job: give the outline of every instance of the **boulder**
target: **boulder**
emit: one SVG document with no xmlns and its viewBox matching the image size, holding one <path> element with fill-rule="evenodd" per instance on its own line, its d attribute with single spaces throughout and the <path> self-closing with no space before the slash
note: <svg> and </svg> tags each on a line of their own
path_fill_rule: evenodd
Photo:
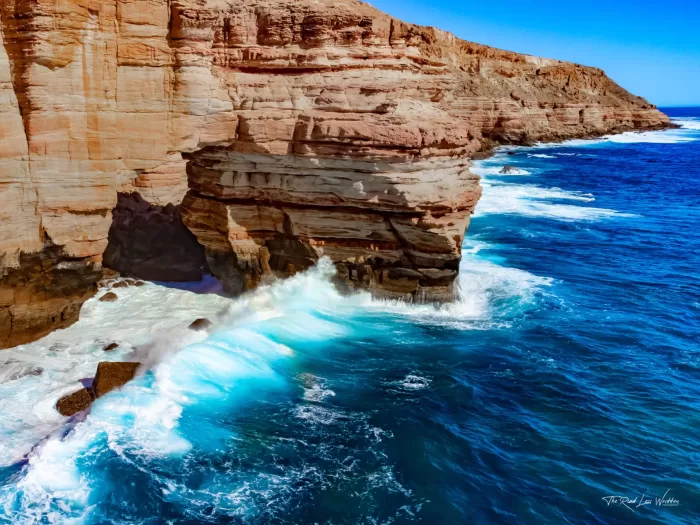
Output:
<svg viewBox="0 0 700 525">
<path fill-rule="evenodd" d="M 118 296 L 114 293 L 112 292 L 108 292 L 99 299 L 100 302 L 114 302 L 118 300 Z"/>
<path fill-rule="evenodd" d="M 517 167 L 516 169 L 515 167 L 510 165 L 505 165 L 500 171 L 501 174 L 511 174 L 515 172 L 516 172 Z"/>
<path fill-rule="evenodd" d="M 87 388 L 84 388 L 78 391 L 60 398 L 56 405 L 56 409 L 64 416 L 72 416 L 89 408 L 94 399 L 91 391 Z"/>
<path fill-rule="evenodd" d="M 130 286 L 129 282 L 125 281 L 118 281 L 112 285 L 112 288 L 126 288 Z"/>
<path fill-rule="evenodd" d="M 135 362 L 100 362 L 98 366 L 95 378 L 92 387 L 95 397 L 98 398 L 113 390 L 121 387 L 134 378 L 137 370 L 141 363 Z"/>
<path fill-rule="evenodd" d="M 200 318 L 191 323 L 188 328 L 195 331 L 202 331 L 206 330 L 211 327 L 213 323 L 209 320 L 204 318 Z"/>
<path fill-rule="evenodd" d="M 103 351 L 107 352 L 112 351 L 119 347 L 119 344 L 117 343 L 110 343 L 103 348 Z"/>
<path fill-rule="evenodd" d="M 86 387 L 78 391 L 60 398 L 56 405 L 58 412 L 65 416 L 70 416 L 88 409 L 94 400 L 104 395 L 113 390 L 121 387 L 134 378 L 137 370 L 141 363 L 135 362 L 102 362 L 98 364 L 96 375 L 90 387 Z"/>
</svg>

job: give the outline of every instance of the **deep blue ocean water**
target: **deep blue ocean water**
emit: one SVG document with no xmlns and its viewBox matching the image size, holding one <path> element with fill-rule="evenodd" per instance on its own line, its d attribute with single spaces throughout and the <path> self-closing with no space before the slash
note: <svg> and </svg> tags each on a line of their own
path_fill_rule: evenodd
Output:
<svg viewBox="0 0 700 525">
<path fill-rule="evenodd" d="M 96 403 L 88 420 L 71 424 L 38 445 L 25 459 L 0 468 L 0 521 L 26 523 L 457 524 L 694 524 L 700 522 L 700 109 L 667 110 L 685 126 L 683 130 L 625 135 L 608 140 L 505 150 L 474 168 L 483 176 L 485 193 L 465 240 L 461 302 L 439 309 L 341 297 L 331 288 L 325 267 L 266 290 L 233 308 L 215 335 L 169 354 L 147 375 Z M 606 496 L 637 498 L 625 505 Z M 498 174 L 506 163 L 518 174 Z M 658 505 L 654 498 L 666 494 L 667 506 Z M 4 438 L 13 439 L 11 431 L 0 428 Z"/>
</svg>

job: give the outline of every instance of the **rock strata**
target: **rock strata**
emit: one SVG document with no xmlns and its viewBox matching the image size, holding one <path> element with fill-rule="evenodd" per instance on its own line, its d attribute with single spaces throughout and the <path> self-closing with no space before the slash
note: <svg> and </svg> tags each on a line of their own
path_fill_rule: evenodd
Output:
<svg viewBox="0 0 700 525">
<path fill-rule="evenodd" d="M 231 294 L 246 291 L 273 277 L 294 275 L 325 255 L 335 262 L 340 286 L 408 300 L 449 300 L 453 296 L 462 239 L 481 192 L 477 177 L 469 171 L 470 159 L 499 143 L 525 144 L 668 126 L 668 118 L 649 103 L 617 86 L 599 69 L 505 51 L 465 41 L 439 30 L 403 23 L 357 0 L 122 0 L 114 3 L 89 0 L 16 0 L 0 4 L 0 198 L 6 205 L 0 211 L 0 349 L 28 341 L 75 322 L 82 303 L 95 293 L 103 261 L 123 272 L 145 279 L 163 279 L 172 271 L 184 279 L 199 275 L 203 248 L 208 266 Z M 178 227 L 179 217 L 198 242 Z M 165 224 L 175 228 L 158 240 Z"/>
</svg>

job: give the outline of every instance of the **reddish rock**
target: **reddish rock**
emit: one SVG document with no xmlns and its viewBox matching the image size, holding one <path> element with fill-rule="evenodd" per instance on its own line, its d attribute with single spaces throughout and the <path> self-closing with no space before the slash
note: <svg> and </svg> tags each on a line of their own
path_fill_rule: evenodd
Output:
<svg viewBox="0 0 700 525">
<path fill-rule="evenodd" d="M 137 362 L 102 362 L 98 364 L 96 375 L 93 382 L 92 389 L 96 398 L 100 397 L 117 388 L 121 387 L 134 378 L 138 368 L 142 364 Z"/>
<path fill-rule="evenodd" d="M 94 400 L 108 393 L 113 390 L 121 387 L 134 378 L 137 370 L 141 363 L 133 362 L 102 362 L 98 364 L 96 375 L 90 388 L 84 388 L 78 391 L 63 397 L 57 402 L 56 408 L 63 416 L 71 416 L 77 413 L 88 409 Z"/>
<path fill-rule="evenodd" d="M 206 330 L 211 327 L 213 323 L 207 319 L 197 319 L 187 327 L 191 330 L 198 331 L 202 331 Z"/>
<path fill-rule="evenodd" d="M 469 172 L 470 159 L 501 143 L 526 144 L 669 126 L 669 119 L 646 101 L 625 91 L 597 68 L 499 50 L 459 39 L 444 31 L 401 22 L 357 0 L 135 0 L 112 2 L 74 0 L 0 1 L 0 203 L 0 349 L 27 342 L 77 321 L 81 305 L 95 293 L 106 248 L 110 264 L 150 279 L 166 278 L 170 266 L 185 278 L 199 272 L 195 252 L 180 253 L 177 245 L 184 232 L 165 210 L 171 204 L 205 250 L 209 268 L 231 294 L 258 287 L 269 275 L 287 276 L 304 269 L 325 255 L 335 263 L 340 286 L 411 300 L 450 300 L 460 260 L 460 244 L 481 191 L 477 177 Z M 113 212 L 120 194 L 136 194 L 159 212 L 152 214 Z M 447 273 L 438 281 L 425 277 L 430 269 Z M 168 241 L 167 253 L 158 237 Z"/>
<path fill-rule="evenodd" d="M 85 388 L 63 397 L 57 402 L 56 407 L 59 413 L 65 416 L 72 416 L 89 408 L 94 400 L 92 392 L 86 388 Z"/>
<path fill-rule="evenodd" d="M 118 296 L 114 293 L 113 292 L 109 292 L 100 297 L 99 301 L 102 302 L 114 302 L 118 300 Z"/>
<path fill-rule="evenodd" d="M 103 348 L 103 351 L 107 352 L 112 351 L 118 348 L 120 344 L 116 343 L 110 343 Z"/>
</svg>

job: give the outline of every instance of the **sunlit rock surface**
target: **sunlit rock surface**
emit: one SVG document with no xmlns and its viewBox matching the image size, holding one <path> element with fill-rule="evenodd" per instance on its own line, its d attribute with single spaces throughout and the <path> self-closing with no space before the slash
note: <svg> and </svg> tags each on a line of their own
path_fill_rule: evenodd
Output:
<svg viewBox="0 0 700 525">
<path fill-rule="evenodd" d="M 380 295 L 416 300 L 450 300 L 458 268 L 461 241 L 481 192 L 477 177 L 469 173 L 470 157 L 494 144 L 556 140 L 667 126 L 667 116 L 612 82 L 601 70 L 503 51 L 457 39 L 449 33 L 399 22 L 364 3 L 351 0 L 118 0 L 13 0 L 0 4 L 0 200 L 0 347 L 14 346 L 75 322 L 83 302 L 95 292 L 118 193 L 136 193 L 153 206 L 181 205 L 184 222 L 205 248 L 208 265 L 229 292 L 240 293 L 274 276 L 292 275 L 325 255 L 336 263 L 339 284 L 349 289 L 365 287 Z"/>
</svg>

